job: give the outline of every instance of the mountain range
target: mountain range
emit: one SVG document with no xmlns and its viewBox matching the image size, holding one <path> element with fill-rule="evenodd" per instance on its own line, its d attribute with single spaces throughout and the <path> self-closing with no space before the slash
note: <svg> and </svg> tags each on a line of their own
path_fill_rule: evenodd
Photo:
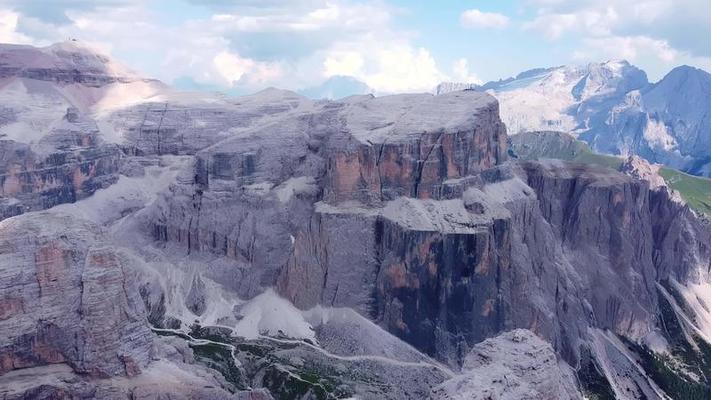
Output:
<svg viewBox="0 0 711 400">
<path fill-rule="evenodd" d="M 446 90 L 460 85 L 442 85 L 440 94 L 356 95 L 334 100 L 314 100 L 294 92 L 272 88 L 244 97 L 178 91 L 156 80 L 143 78 L 76 41 L 42 47 L 0 45 L 0 338 L 0 396 L 4 399 L 422 399 L 707 399 L 711 394 L 711 224 L 661 177 L 662 170 L 639 157 L 627 157 L 610 166 L 581 161 L 577 139 L 562 132 L 517 132 L 530 122 L 592 138 L 599 120 L 612 127 L 626 119 L 648 127 L 646 118 L 693 114 L 683 107 L 662 106 L 674 84 L 648 84 L 644 73 L 624 62 L 531 71 L 475 90 Z M 703 88 L 674 96 L 680 101 L 703 100 Z M 700 80 L 689 76 L 678 81 L 701 86 Z M 609 124 L 606 108 L 616 110 Z M 692 125 L 676 121 L 675 130 Z"/>
<path fill-rule="evenodd" d="M 570 133 L 589 144 L 597 152 L 626 156 L 638 155 L 654 163 L 664 164 L 695 175 L 711 176 L 711 75 L 703 70 L 687 66 L 674 68 L 657 83 L 649 83 L 645 72 L 625 61 L 608 61 L 601 63 L 592 63 L 585 66 L 567 66 L 533 69 L 507 79 L 489 82 L 474 89 L 492 93 L 500 102 L 502 117 L 511 135 L 523 132 L 554 130 Z"/>
</svg>

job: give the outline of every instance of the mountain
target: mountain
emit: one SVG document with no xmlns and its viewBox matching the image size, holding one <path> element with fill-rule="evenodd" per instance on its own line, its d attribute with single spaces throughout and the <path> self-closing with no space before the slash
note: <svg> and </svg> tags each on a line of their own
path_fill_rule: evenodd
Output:
<svg viewBox="0 0 711 400">
<path fill-rule="evenodd" d="M 178 92 L 150 80 L 94 79 L 94 64 L 76 64 L 71 81 L 57 67 L 31 78 L 20 65 L 5 78 L 44 93 L 91 92 L 95 86 L 154 83 L 162 89 L 145 99 L 113 104 L 105 97 L 81 109 L 67 98 L 47 111 L 72 103 L 45 128 L 4 138 L 0 176 L 4 209 L 0 228 L 0 394 L 5 399 L 38 398 L 363 399 L 456 398 L 617 398 L 624 399 L 709 398 L 711 321 L 708 305 L 711 226 L 666 186 L 654 184 L 656 171 L 639 160 L 617 169 L 564 160 L 526 159 L 516 146 L 509 146 L 497 99 L 474 89 L 440 94 L 365 95 L 315 101 L 293 92 L 271 88 L 243 98 Z M 636 73 L 623 67 L 613 74 L 597 71 L 576 88 L 580 101 L 621 95 L 606 82 Z M 577 152 L 577 146 L 550 133 L 543 144 L 529 151 Z M 577 71 L 532 72 L 527 79 L 563 78 Z M 75 52 L 59 53 L 60 63 L 70 63 Z M 22 115 L 21 103 L 10 111 Z"/>
<path fill-rule="evenodd" d="M 664 164 L 697 175 L 711 176 L 711 148 L 708 135 L 708 112 L 711 95 L 710 75 L 702 70 L 685 66 L 676 68 L 657 83 L 649 83 L 644 72 L 624 61 L 610 61 L 602 63 L 591 63 L 584 67 L 570 66 L 537 69 L 524 72 L 515 77 L 486 83 L 479 90 L 489 91 L 500 101 L 502 117 L 511 135 L 526 131 L 555 130 L 569 132 L 589 143 L 594 150 L 608 154 L 639 155 L 652 162 Z"/>
<path fill-rule="evenodd" d="M 374 91 L 364 83 L 352 77 L 346 76 L 332 76 L 319 85 L 300 90 L 298 93 L 312 99 L 337 99 L 354 95 L 362 95 L 371 93 Z"/>
<path fill-rule="evenodd" d="M 666 163 L 694 174 L 711 176 L 711 137 L 707 134 L 711 128 L 711 74 L 699 69 L 686 66 L 682 66 L 674 69 L 661 80 L 641 93 L 640 111 L 645 114 L 648 121 L 642 133 L 650 152 L 645 157 L 658 162 Z"/>
</svg>

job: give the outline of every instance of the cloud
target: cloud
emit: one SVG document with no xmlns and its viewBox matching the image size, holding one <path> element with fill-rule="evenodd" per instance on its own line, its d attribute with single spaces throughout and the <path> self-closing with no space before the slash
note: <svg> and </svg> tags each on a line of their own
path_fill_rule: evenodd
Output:
<svg viewBox="0 0 711 400">
<path fill-rule="evenodd" d="M 473 83 L 480 84 L 483 82 L 475 75 L 469 72 L 468 60 L 465 58 L 459 58 L 454 64 L 452 68 L 453 74 L 452 76 L 454 81 L 468 83 Z"/>
<path fill-rule="evenodd" d="M 635 64 L 644 65 L 646 71 L 652 80 L 659 79 L 673 67 L 683 64 L 694 65 L 707 70 L 711 69 L 711 57 L 696 56 L 687 51 L 680 50 L 672 47 L 666 40 L 660 40 L 640 35 L 638 36 L 613 36 L 589 38 L 582 39 L 581 48 L 572 54 L 577 61 L 597 61 L 607 59 L 625 59 Z"/>
<path fill-rule="evenodd" d="M 9 10 L 0 10 L 0 43 L 32 44 L 32 40 L 28 37 L 22 34 L 17 32 L 17 28 L 19 16 L 17 13 Z"/>
<path fill-rule="evenodd" d="M 625 58 L 642 66 L 653 79 L 661 76 L 674 66 L 681 63 L 705 67 L 711 57 L 711 41 L 699 39 L 711 36 L 711 13 L 706 12 L 709 0 L 565 0 L 527 0 L 526 4 L 534 9 L 534 17 L 523 24 L 523 29 L 539 33 L 549 40 L 554 41 L 564 39 L 575 44 L 577 48 L 572 55 L 575 60 L 596 60 L 614 58 Z"/>
<path fill-rule="evenodd" d="M 463 12 L 460 17 L 460 22 L 464 27 L 473 28 L 483 28 L 502 29 L 507 27 L 510 21 L 508 17 L 502 14 L 487 12 L 483 12 L 477 9 L 470 9 Z"/>
<path fill-rule="evenodd" d="M 230 53 L 229 51 L 223 50 L 214 57 L 213 62 L 218 72 L 226 81 L 231 86 L 244 79 L 252 83 L 259 83 L 268 82 L 279 78 L 282 74 L 278 64 L 259 62 L 247 58 L 243 58 L 236 54 Z"/>
<path fill-rule="evenodd" d="M 329 77 L 342 75 L 343 76 L 354 76 L 358 74 L 362 71 L 365 62 L 360 53 L 353 51 L 340 52 L 336 51 L 327 56 L 324 62 L 324 72 L 325 76 Z"/>
<path fill-rule="evenodd" d="M 680 52 L 669 45 L 667 41 L 654 39 L 644 36 L 630 36 L 626 37 L 614 36 L 609 37 L 589 38 L 582 41 L 588 49 L 596 50 L 599 55 L 603 55 L 607 58 L 625 59 L 631 61 L 636 61 L 643 56 L 652 57 L 658 60 L 669 64 L 674 62 L 679 57 Z"/>
<path fill-rule="evenodd" d="M 619 15 L 613 6 L 599 10 L 583 10 L 573 13 L 548 13 L 544 12 L 540 14 L 532 21 L 523 24 L 524 30 L 533 30 L 541 32 L 549 39 L 558 39 L 564 34 L 572 32 L 595 36 L 609 35 L 615 23 L 619 18 Z"/>
<path fill-rule="evenodd" d="M 293 90 L 317 85 L 333 75 L 351 76 L 364 82 L 378 92 L 415 91 L 428 90 L 446 76 L 438 67 L 429 50 L 413 44 L 415 33 L 395 27 L 392 21 L 393 9 L 381 1 L 354 2 L 349 0 L 245 1 L 236 2 L 215 0 L 204 2 L 180 3 L 175 6 L 200 7 L 199 12 L 183 16 L 167 15 L 153 3 L 136 0 L 109 0 L 110 8 L 102 4 L 80 7 L 83 0 L 57 0 L 53 9 L 54 17 L 36 12 L 16 11 L 3 17 L 0 33 L 8 41 L 45 45 L 69 38 L 91 43 L 144 75 L 193 87 L 220 87 L 236 93 L 255 91 L 267 86 L 275 86 Z"/>
<path fill-rule="evenodd" d="M 100 2 L 93 0 L 52 0 L 48 1 L 14 0 L 3 0 L 4 5 L 27 17 L 35 18 L 43 22 L 58 25 L 71 24 L 71 19 L 67 16 L 67 12 L 78 10 L 94 10 L 98 8 L 111 7 L 118 7 L 137 2 L 136 0 L 103 0 Z"/>
<path fill-rule="evenodd" d="M 426 48 L 412 46 L 408 41 L 380 41 L 376 35 L 372 37 L 346 43 L 337 43 L 327 52 L 323 65 L 323 69 L 325 77 L 342 76 L 351 76 L 365 83 L 377 93 L 416 92 L 428 91 L 442 80 L 447 80 L 448 76 L 440 71 L 434 58 Z"/>
<path fill-rule="evenodd" d="M 566 34 L 575 34 L 587 37 L 600 37 L 604 36 L 627 37 L 645 36 L 655 40 L 664 40 L 670 47 L 689 52 L 696 56 L 711 56 L 711 41 L 698 39 L 711 37 L 711 13 L 707 12 L 709 0 L 570 0 L 566 1 L 548 0 L 528 0 L 527 4 L 535 9 L 535 17 L 523 25 L 526 29 L 540 32 L 550 39 L 557 39 Z"/>
<path fill-rule="evenodd" d="M 370 87 L 377 91 L 389 93 L 413 91 L 428 91 L 442 81 L 448 78 L 440 72 L 432 55 L 424 48 L 413 48 L 409 46 L 400 46 L 396 45 L 383 48 L 377 50 L 375 59 L 376 67 L 374 72 L 362 75 L 362 80 Z"/>
</svg>

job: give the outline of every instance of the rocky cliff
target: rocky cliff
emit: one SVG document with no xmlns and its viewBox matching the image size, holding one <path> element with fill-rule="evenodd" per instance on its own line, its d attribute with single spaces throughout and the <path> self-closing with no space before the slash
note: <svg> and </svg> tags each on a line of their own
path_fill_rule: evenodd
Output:
<svg viewBox="0 0 711 400">
<path fill-rule="evenodd" d="M 290 92 L 271 89 L 237 99 L 168 94 L 116 109 L 95 108 L 66 112 L 37 138 L 22 140 L 14 133 L 2 158 L 4 219 L 0 224 L 0 383 L 4 398 L 60 397 L 153 398 L 457 398 L 465 393 L 512 398 L 577 398 L 597 396 L 631 399 L 655 398 L 707 391 L 711 315 L 705 305 L 708 301 L 711 228 L 659 181 L 654 169 L 635 159 L 620 170 L 559 160 L 508 159 L 506 128 L 500 119 L 498 101 L 476 90 L 434 95 L 357 96 L 334 101 L 312 101 Z M 606 71 L 593 71 L 576 92 L 582 98 L 594 93 L 618 94 L 602 83 Z M 577 152 L 566 144 L 555 151 Z"/>
<path fill-rule="evenodd" d="M 74 202 L 90 195 L 98 189 L 106 187 L 116 181 L 122 154 L 117 146 L 104 143 L 94 121 L 80 115 L 78 109 L 70 108 L 60 122 L 35 144 L 28 144 L 10 140 L 1 140 L 0 174 L 0 218 L 5 218 L 26 212 L 45 209 L 58 204 Z"/>
</svg>

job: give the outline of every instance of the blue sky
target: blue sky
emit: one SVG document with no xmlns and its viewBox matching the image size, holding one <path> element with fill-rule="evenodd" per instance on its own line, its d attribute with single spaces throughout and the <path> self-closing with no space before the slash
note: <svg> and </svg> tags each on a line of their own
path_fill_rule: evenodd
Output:
<svg viewBox="0 0 711 400">
<path fill-rule="evenodd" d="M 73 37 L 110 55 L 136 71 L 183 88 L 199 88 L 244 93 L 271 86 L 296 90 L 316 86 L 333 76 L 353 76 L 379 93 L 431 90 L 440 80 L 480 82 L 504 78 L 532 68 L 624 58 L 646 70 L 652 80 L 658 80 L 675 65 L 688 64 L 711 70 L 711 2 L 707 0 L 517 0 L 502 1 L 466 0 L 422 1 L 386 0 L 367 1 L 345 0 L 104 0 L 0 0 L 0 42 L 46 45 Z"/>
</svg>

